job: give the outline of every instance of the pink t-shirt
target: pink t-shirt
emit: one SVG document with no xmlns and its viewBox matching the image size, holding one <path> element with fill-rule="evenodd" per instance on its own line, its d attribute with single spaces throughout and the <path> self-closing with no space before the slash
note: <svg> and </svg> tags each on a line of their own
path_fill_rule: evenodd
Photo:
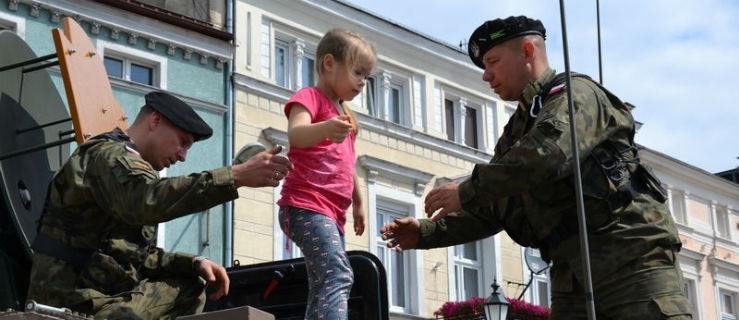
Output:
<svg viewBox="0 0 739 320">
<path fill-rule="evenodd" d="M 342 143 L 336 143 L 326 140 L 310 147 L 302 148 L 291 146 L 288 152 L 288 156 L 295 168 L 289 172 L 284 181 L 281 194 L 281 199 L 276 203 L 280 206 L 290 206 L 310 210 L 326 215 L 335 220 L 340 231 L 343 235 L 346 218 L 346 211 L 351 204 L 354 185 L 355 161 L 355 150 L 354 145 L 356 132 L 352 132 Z M 302 88 L 292 96 L 286 104 L 284 111 L 288 118 L 292 107 L 297 102 L 308 110 L 311 116 L 311 124 L 324 121 L 339 115 L 337 108 L 317 87 Z"/>
</svg>

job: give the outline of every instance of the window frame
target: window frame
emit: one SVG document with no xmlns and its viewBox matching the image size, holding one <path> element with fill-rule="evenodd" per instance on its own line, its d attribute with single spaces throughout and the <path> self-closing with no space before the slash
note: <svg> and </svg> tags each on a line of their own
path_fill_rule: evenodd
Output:
<svg viewBox="0 0 739 320">
<path fill-rule="evenodd" d="M 442 121 L 442 128 L 447 140 L 477 150 L 485 150 L 485 111 L 486 104 L 478 101 L 470 96 L 466 96 L 442 85 L 441 89 Z M 472 145 L 467 141 L 468 129 L 466 124 L 468 116 L 468 109 L 475 110 L 475 116 L 474 122 L 475 126 L 474 131 L 469 133 L 475 138 L 475 143 Z M 452 118 L 450 122 L 447 110 L 447 102 L 452 102 Z M 449 133 L 450 125 L 453 132 Z M 451 135 L 454 139 L 449 139 Z"/>
<path fill-rule="evenodd" d="M 290 90 L 297 90 L 307 86 L 303 83 L 304 71 L 310 71 L 313 84 L 308 86 L 316 86 L 318 78 L 315 66 L 317 62 L 315 55 L 317 43 L 308 41 L 305 37 L 292 34 L 287 28 L 281 28 L 270 21 L 264 23 L 264 28 L 269 28 L 269 32 L 262 32 L 263 36 L 269 36 L 270 38 L 265 44 L 269 46 L 269 66 L 270 80 L 277 86 Z M 276 52 L 278 48 L 282 48 L 285 52 L 285 67 L 281 73 L 285 80 L 282 84 L 277 82 L 278 71 L 277 64 L 278 61 Z M 313 60 L 313 67 L 307 70 L 302 66 L 304 59 Z M 262 53 L 263 58 L 267 55 Z"/>
<path fill-rule="evenodd" d="M 422 209 L 423 205 L 422 198 L 426 185 L 433 179 L 433 175 L 416 169 L 402 166 L 377 158 L 365 155 L 358 158 L 357 162 L 366 172 L 365 180 L 367 184 L 368 229 L 370 252 L 379 257 L 377 244 L 385 242 L 381 238 L 377 218 L 377 207 L 378 203 L 388 202 L 399 203 L 410 207 L 409 216 L 417 218 L 423 217 Z M 410 273 L 406 279 L 406 284 L 410 289 L 406 308 L 389 307 L 391 312 L 418 315 L 424 310 L 424 265 L 423 253 L 418 250 L 411 250 L 401 253 L 410 259 L 408 265 Z M 387 184 L 391 179 L 393 184 Z"/>
<path fill-rule="evenodd" d="M 473 298 L 462 293 L 466 292 L 466 279 L 464 273 L 464 269 L 472 269 L 477 271 L 477 279 L 475 279 L 477 287 L 477 297 L 482 297 L 485 290 L 485 286 L 483 282 L 484 274 L 484 268 L 483 259 L 484 255 L 482 249 L 482 241 L 475 241 L 475 242 L 453 246 L 449 248 L 450 261 L 452 273 L 449 274 L 451 278 L 450 283 L 453 284 L 450 288 L 450 296 L 453 301 L 461 301 Z M 474 245 L 474 248 L 477 259 L 474 260 L 461 257 L 457 254 L 457 250 L 461 249 L 465 245 Z"/>
<path fill-rule="evenodd" d="M 410 313 L 411 308 L 412 276 L 411 267 L 413 263 L 411 256 L 386 247 L 381 237 L 375 234 L 373 248 L 377 257 L 382 261 L 386 271 L 388 286 L 388 302 L 391 311 L 406 313 Z M 375 224 L 382 223 L 389 223 L 394 219 L 402 218 L 408 216 L 413 216 L 413 205 L 411 204 L 384 196 L 377 196 L 374 208 Z M 393 303 L 397 292 L 394 281 L 394 276 L 399 273 L 403 275 L 402 292 L 403 292 L 402 305 L 397 305 Z M 393 261 L 393 255 L 396 259 L 400 259 L 403 263 L 401 272 L 397 272 L 387 261 Z M 387 219 L 378 220 L 381 216 L 387 214 Z M 408 213 L 406 216 L 402 213 Z"/>
<path fill-rule="evenodd" d="M 376 118 L 380 118 L 380 114 L 381 106 L 377 99 L 378 93 L 378 84 L 379 78 L 375 75 L 370 75 L 366 81 L 365 89 L 363 91 L 363 105 L 368 115 Z"/>
<path fill-rule="evenodd" d="M 26 29 L 26 20 L 17 16 L 12 15 L 4 12 L 0 12 L 0 26 L 4 29 L 12 31 L 16 33 L 21 39 L 25 39 Z"/>
<path fill-rule="evenodd" d="M 683 191 L 678 189 L 670 188 L 668 191 L 668 199 L 669 209 L 676 223 L 688 225 L 687 216 L 687 194 Z"/>
<path fill-rule="evenodd" d="M 136 84 L 165 89 L 167 89 L 167 66 L 168 62 L 167 58 L 163 57 L 147 52 L 141 50 L 102 40 L 98 40 L 96 45 L 98 54 L 104 65 L 106 57 L 123 61 L 123 78 L 114 77 L 109 75 L 109 77 Z M 133 63 L 143 66 L 152 68 L 152 84 L 146 84 L 130 80 L 130 64 Z"/>
<path fill-rule="evenodd" d="M 739 318 L 737 315 L 737 298 L 739 295 L 737 292 L 733 292 L 725 289 L 719 288 L 718 292 L 719 308 L 719 314 L 722 320 L 736 320 Z M 728 307 L 730 308 L 729 312 L 725 312 L 725 308 L 727 307 L 726 301 L 729 301 Z"/>
<path fill-rule="evenodd" d="M 730 224 L 729 213 L 729 208 L 726 206 L 718 205 L 714 205 L 714 209 L 716 222 L 716 233 L 718 237 L 724 239 L 731 240 Z"/>
</svg>

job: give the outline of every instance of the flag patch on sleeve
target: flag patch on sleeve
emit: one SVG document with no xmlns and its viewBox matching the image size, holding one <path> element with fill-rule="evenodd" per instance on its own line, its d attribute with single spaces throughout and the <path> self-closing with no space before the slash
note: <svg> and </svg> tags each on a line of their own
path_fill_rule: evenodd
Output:
<svg viewBox="0 0 739 320">
<path fill-rule="evenodd" d="M 557 93 L 561 91 L 565 88 L 565 83 L 558 85 L 554 87 L 549 91 L 548 95 L 551 95 Z"/>
</svg>

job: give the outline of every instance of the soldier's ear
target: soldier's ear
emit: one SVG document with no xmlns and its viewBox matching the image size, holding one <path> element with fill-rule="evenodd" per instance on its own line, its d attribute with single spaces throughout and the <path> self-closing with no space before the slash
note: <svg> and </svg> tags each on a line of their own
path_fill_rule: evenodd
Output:
<svg viewBox="0 0 739 320">
<path fill-rule="evenodd" d="M 158 112 L 154 111 L 149 115 L 147 123 L 148 127 L 149 130 L 152 131 L 162 124 L 163 120 L 162 115 Z"/>
<path fill-rule="evenodd" d="M 525 59 L 525 61 L 530 63 L 533 62 L 535 55 L 535 46 L 533 42 L 531 41 L 525 41 L 523 44 L 522 49 Z"/>
</svg>

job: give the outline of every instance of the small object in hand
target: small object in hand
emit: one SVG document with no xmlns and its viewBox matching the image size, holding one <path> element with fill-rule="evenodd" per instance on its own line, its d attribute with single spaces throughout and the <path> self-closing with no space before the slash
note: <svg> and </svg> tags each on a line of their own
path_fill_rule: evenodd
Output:
<svg viewBox="0 0 739 320">
<path fill-rule="evenodd" d="M 266 151 L 266 147 L 258 142 L 252 142 L 243 146 L 236 154 L 233 160 L 233 164 L 238 164 L 246 162 L 257 154 Z"/>
</svg>

